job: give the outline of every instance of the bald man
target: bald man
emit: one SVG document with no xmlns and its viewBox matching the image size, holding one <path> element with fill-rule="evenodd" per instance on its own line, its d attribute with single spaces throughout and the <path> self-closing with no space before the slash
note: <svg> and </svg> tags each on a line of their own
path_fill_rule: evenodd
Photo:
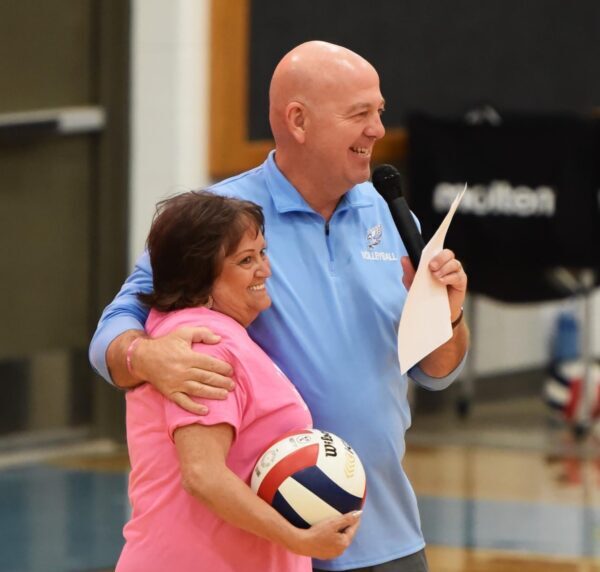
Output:
<svg viewBox="0 0 600 572">
<path fill-rule="evenodd" d="M 273 274 L 268 286 L 273 303 L 252 325 L 248 332 L 292 380 L 311 409 L 315 426 L 339 434 L 357 450 L 367 471 L 368 493 L 361 525 L 354 542 L 339 559 L 314 562 L 315 570 L 426 571 L 427 567 L 415 495 L 401 465 L 411 415 L 407 401 L 407 376 L 401 375 L 397 357 L 397 329 L 405 297 L 415 274 L 386 205 L 369 182 L 372 149 L 385 132 L 381 118 L 385 106 L 375 68 L 361 56 L 341 46 L 315 41 L 302 44 L 285 55 L 274 71 L 270 89 L 270 121 L 276 147 L 261 166 L 211 187 L 214 192 L 254 201 L 262 206 L 266 220 L 266 235 Z M 211 399 L 227 399 L 228 391 L 235 390 L 235 376 L 230 366 L 191 350 L 191 342 L 218 343 L 218 336 L 203 328 L 184 329 L 163 338 L 148 339 L 142 331 L 148 310 L 137 301 L 136 293 L 152 290 L 152 274 L 146 252 L 113 302 L 105 309 L 89 351 L 92 364 L 106 379 L 125 389 L 147 381 L 183 408 L 200 415 L 206 412 Z M 468 332 L 461 318 L 468 278 L 451 251 L 443 250 L 428 265 L 434 278 L 447 287 L 454 336 L 409 371 L 409 376 L 420 385 L 434 391 L 447 387 L 459 374 L 468 347 Z M 380 228 L 376 241 L 369 231 Z"/>
</svg>

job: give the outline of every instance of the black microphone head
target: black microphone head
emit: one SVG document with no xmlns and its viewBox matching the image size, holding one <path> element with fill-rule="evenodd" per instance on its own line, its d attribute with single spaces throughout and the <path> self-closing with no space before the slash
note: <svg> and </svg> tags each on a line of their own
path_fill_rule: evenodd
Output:
<svg viewBox="0 0 600 572">
<path fill-rule="evenodd" d="M 402 189 L 402 178 L 400 173 L 397 168 L 389 164 L 378 165 L 373 171 L 372 176 L 372 182 L 376 190 L 384 199 L 388 204 L 395 199 L 403 196 Z"/>
</svg>

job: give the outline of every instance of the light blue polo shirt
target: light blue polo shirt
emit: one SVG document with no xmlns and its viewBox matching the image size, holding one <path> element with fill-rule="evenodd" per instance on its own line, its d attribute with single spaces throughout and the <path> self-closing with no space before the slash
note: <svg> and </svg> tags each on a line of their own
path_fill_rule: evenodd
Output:
<svg viewBox="0 0 600 572">
<path fill-rule="evenodd" d="M 370 566 L 415 553 L 424 547 L 415 495 L 401 465 L 405 450 L 405 433 L 411 422 L 407 393 L 407 377 L 401 375 L 397 351 L 397 330 L 406 292 L 402 282 L 400 259 L 406 252 L 385 203 L 369 183 L 358 184 L 345 195 L 328 223 L 310 207 L 278 169 L 272 152 L 262 166 L 212 186 L 211 191 L 253 201 L 261 205 L 265 213 L 267 249 L 273 273 L 267 284 L 273 303 L 249 328 L 250 335 L 293 381 L 311 410 L 315 427 L 333 432 L 351 444 L 361 458 L 367 474 L 367 497 L 360 527 L 353 543 L 339 559 L 315 562 L 315 567 L 327 570 L 342 570 Z M 134 297 L 137 292 L 151 290 L 152 284 L 149 257 L 144 253 L 120 293 L 104 312 L 90 348 L 91 363 L 105 378 L 109 379 L 104 356 L 110 341 L 127 329 L 141 329 L 148 311 Z M 455 379 L 463 364 L 444 379 L 431 379 L 418 368 L 410 370 L 410 376 L 427 389 L 444 389 Z"/>
</svg>

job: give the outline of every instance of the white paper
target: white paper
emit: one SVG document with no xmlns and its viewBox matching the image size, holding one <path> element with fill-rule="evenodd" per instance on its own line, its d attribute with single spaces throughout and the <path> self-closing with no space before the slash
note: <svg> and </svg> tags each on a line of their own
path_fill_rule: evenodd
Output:
<svg viewBox="0 0 600 572">
<path fill-rule="evenodd" d="M 436 281 L 428 268 L 428 264 L 433 257 L 443 250 L 446 234 L 456 210 L 467 188 L 466 184 L 464 189 L 454 200 L 447 214 L 435 234 L 423 249 L 414 280 L 409 290 L 400 321 L 398 335 L 398 352 L 402 375 L 423 358 L 452 337 L 450 310 L 446 286 Z"/>
</svg>

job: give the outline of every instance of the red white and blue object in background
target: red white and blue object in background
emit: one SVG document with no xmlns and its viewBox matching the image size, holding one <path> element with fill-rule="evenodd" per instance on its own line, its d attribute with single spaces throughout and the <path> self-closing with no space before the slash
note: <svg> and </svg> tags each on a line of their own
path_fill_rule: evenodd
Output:
<svg viewBox="0 0 600 572">
<path fill-rule="evenodd" d="M 291 523 L 301 528 L 307 528 L 325 519 L 362 509 L 366 494 L 366 478 L 363 466 L 355 451 L 342 439 L 331 433 L 315 429 L 308 429 L 284 435 L 268 448 L 258 461 L 252 474 L 251 487 L 260 497 L 271 505 Z"/>
<path fill-rule="evenodd" d="M 545 383 L 543 393 L 545 402 L 559 414 L 560 418 L 568 423 L 578 423 L 577 418 L 583 397 L 586 362 L 581 358 L 579 327 L 577 319 L 573 312 L 562 312 L 558 317 L 552 343 L 552 359 L 549 371 L 549 375 Z M 588 396 L 589 418 L 592 422 L 600 417 L 600 365 L 593 361 L 589 366 L 589 384 L 587 388 Z"/>
<path fill-rule="evenodd" d="M 577 414 L 583 395 L 585 368 L 585 364 L 578 359 L 553 363 L 550 371 L 550 375 L 546 381 L 544 388 L 544 398 L 547 404 L 557 412 L 563 420 L 569 423 L 577 423 Z M 593 421 L 600 417 L 600 365 L 593 362 L 590 366 L 590 383 L 588 389 L 589 418 Z"/>
</svg>

